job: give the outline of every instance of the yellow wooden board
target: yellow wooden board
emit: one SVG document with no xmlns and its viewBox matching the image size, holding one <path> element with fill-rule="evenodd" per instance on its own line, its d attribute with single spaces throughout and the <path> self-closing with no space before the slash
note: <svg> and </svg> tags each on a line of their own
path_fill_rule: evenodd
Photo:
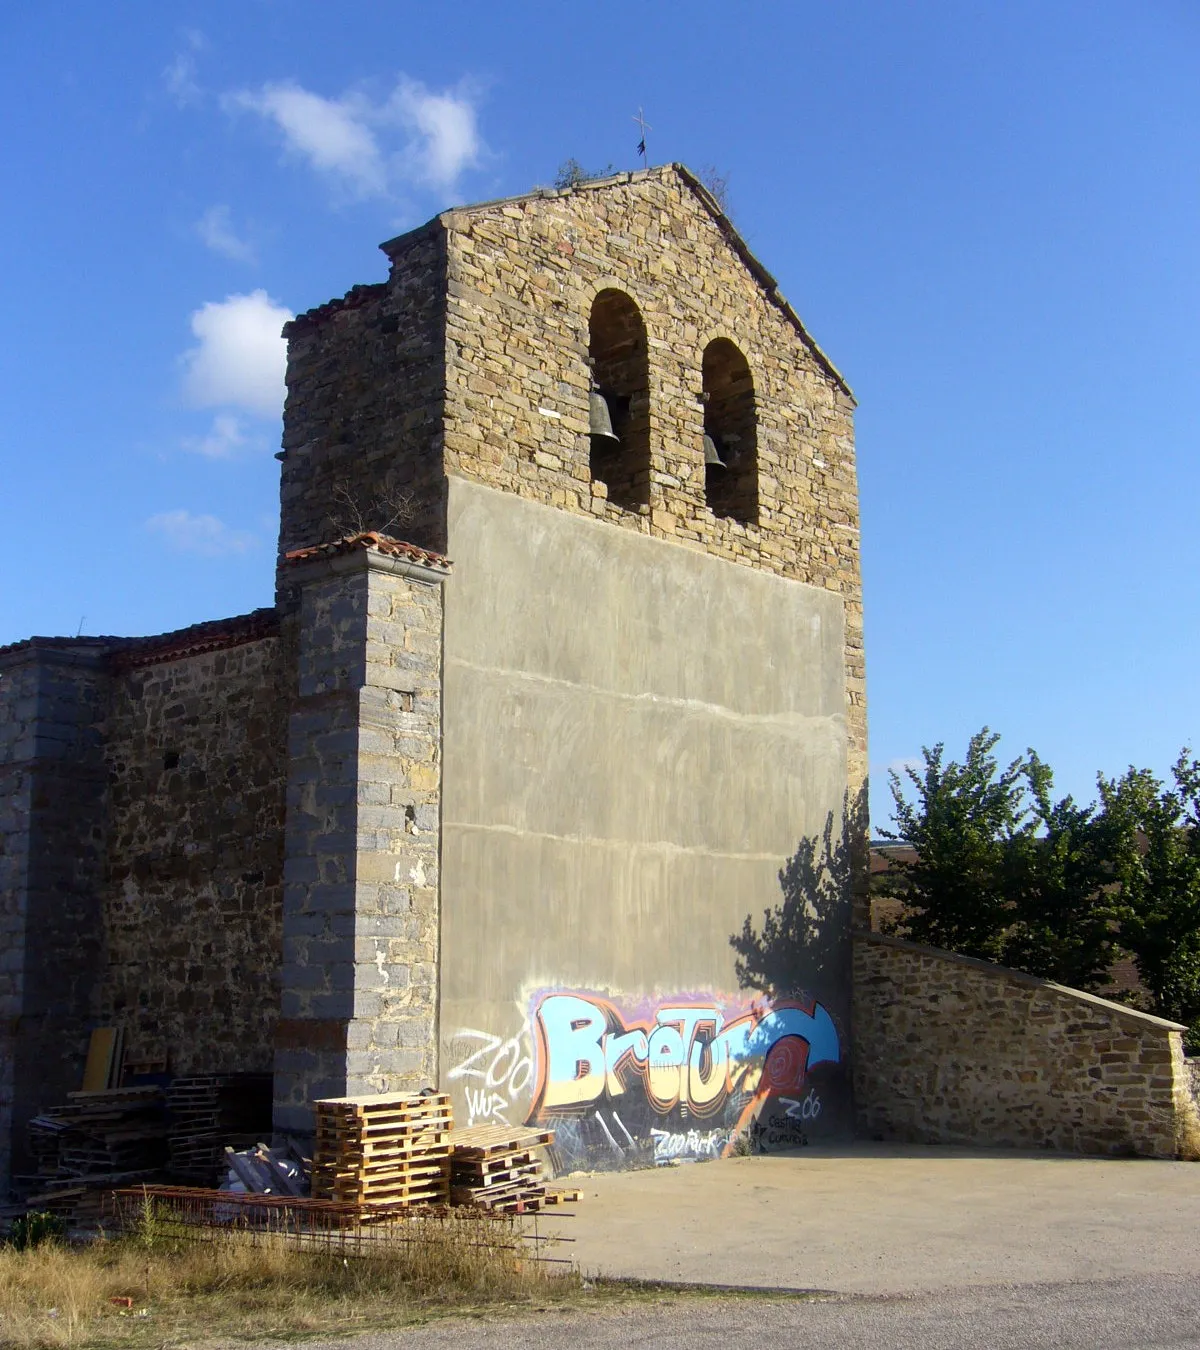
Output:
<svg viewBox="0 0 1200 1350">
<path fill-rule="evenodd" d="M 111 1087 L 120 1034 L 117 1028 L 96 1028 L 91 1034 L 81 1091 L 96 1092 L 105 1090 Z"/>
</svg>

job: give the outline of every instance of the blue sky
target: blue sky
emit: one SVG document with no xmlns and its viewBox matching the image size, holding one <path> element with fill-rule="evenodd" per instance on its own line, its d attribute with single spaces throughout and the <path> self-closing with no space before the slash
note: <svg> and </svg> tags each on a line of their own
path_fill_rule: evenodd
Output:
<svg viewBox="0 0 1200 1350">
<path fill-rule="evenodd" d="M 282 318 L 386 274 L 378 243 L 451 204 L 519 192 L 550 181 L 562 160 L 636 168 L 634 112 L 645 106 L 651 159 L 727 173 L 734 221 L 856 391 L 875 820 L 887 819 L 882 770 L 940 739 L 960 755 L 971 732 L 988 722 L 1013 754 L 1032 744 L 1057 771 L 1059 788 L 1090 797 L 1096 769 L 1166 768 L 1182 744 L 1200 745 L 1200 532 L 1196 527 L 1200 482 L 1200 6 L 1193 0 L 714 4 L 510 4 L 54 3 L 6 5 L 0 18 L 5 322 L 0 327 L 0 521 L 6 541 L 0 643 L 37 633 L 150 633 L 270 603 L 277 485 Z"/>
</svg>

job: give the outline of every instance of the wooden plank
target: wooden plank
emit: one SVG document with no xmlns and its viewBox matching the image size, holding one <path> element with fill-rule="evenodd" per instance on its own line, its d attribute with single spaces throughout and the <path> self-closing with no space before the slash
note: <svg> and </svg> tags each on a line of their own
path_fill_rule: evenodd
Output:
<svg viewBox="0 0 1200 1350">
<path fill-rule="evenodd" d="M 542 1174 L 540 1164 L 534 1163 L 523 1167 L 508 1169 L 481 1177 L 470 1174 L 465 1174 L 456 1170 L 451 1173 L 453 1185 L 478 1189 L 498 1187 L 527 1178 L 539 1178 Z"/>
<path fill-rule="evenodd" d="M 384 1184 L 392 1180 L 410 1180 L 431 1181 L 450 1174 L 447 1169 L 435 1165 L 427 1167 L 420 1167 L 365 1173 L 355 1170 L 320 1169 L 319 1175 L 324 1180 L 331 1180 L 334 1184 L 349 1183 L 371 1185 Z"/>
<path fill-rule="evenodd" d="M 395 1093 L 393 1094 L 373 1094 L 316 1100 L 313 1104 L 318 1111 L 327 1108 L 351 1108 L 357 1112 L 368 1112 L 380 1109 L 398 1109 L 426 1104 L 449 1105 L 450 1099 L 448 1093 Z"/>
<path fill-rule="evenodd" d="M 125 1036 L 123 1028 L 117 1028 L 117 1032 L 111 1061 L 109 1069 L 109 1077 L 106 1086 L 111 1089 L 119 1088 L 121 1084 L 125 1050 Z"/>
<path fill-rule="evenodd" d="M 68 1103 L 84 1106 L 101 1106 L 133 1102 L 139 1100 L 153 1101 L 164 1098 L 163 1088 L 158 1085 L 135 1085 L 120 1088 L 72 1091 L 67 1093 Z"/>
<path fill-rule="evenodd" d="M 315 1133 L 325 1138 L 348 1139 L 373 1139 L 392 1136 L 403 1137 L 433 1129 L 448 1131 L 452 1130 L 452 1119 L 447 1113 L 404 1119 L 390 1119 L 372 1122 L 368 1124 L 333 1122 L 319 1118 L 315 1124 Z"/>
<path fill-rule="evenodd" d="M 82 1092 L 94 1092 L 109 1089 L 118 1037 L 118 1029 L 110 1027 L 94 1028 L 90 1037 L 82 1084 Z"/>
<path fill-rule="evenodd" d="M 315 1152 L 322 1157 L 340 1157 L 365 1161 L 391 1156 L 399 1157 L 416 1155 L 422 1152 L 431 1151 L 450 1156 L 451 1148 L 443 1133 L 407 1138 L 386 1138 L 363 1141 L 335 1140 L 319 1136 L 315 1137 Z"/>
<path fill-rule="evenodd" d="M 334 1187 L 322 1192 L 321 1198 L 329 1198 L 341 1203 L 353 1204 L 386 1203 L 407 1203 L 446 1201 L 449 1197 L 449 1188 L 438 1185 L 395 1185 L 387 1187 L 372 1188 Z"/>
<path fill-rule="evenodd" d="M 418 1170 L 427 1171 L 432 1170 L 450 1172 L 449 1155 L 435 1153 L 428 1155 L 416 1155 L 410 1158 L 383 1160 L 377 1163 L 364 1165 L 352 1160 L 318 1158 L 314 1163 L 314 1170 L 331 1171 L 346 1175 L 350 1174 L 368 1176 L 395 1173 L 410 1173 Z"/>
<path fill-rule="evenodd" d="M 340 1146 L 336 1144 L 326 1147 L 326 1141 L 318 1138 L 318 1148 L 323 1156 L 331 1156 L 368 1163 L 396 1158 L 403 1158 L 425 1153 L 450 1156 L 450 1147 L 447 1132 L 430 1132 L 405 1139 L 369 1141 L 359 1145 Z"/>
<path fill-rule="evenodd" d="M 531 1151 L 509 1154 L 499 1154 L 484 1158 L 466 1156 L 457 1151 L 452 1154 L 455 1170 L 485 1176 L 492 1172 L 507 1170 L 516 1167 L 539 1163 Z"/>
<path fill-rule="evenodd" d="M 430 1132 L 451 1133 L 451 1119 L 447 1116 L 437 1116 L 414 1121 L 388 1122 L 367 1127 L 338 1127 L 323 1121 L 318 1121 L 314 1132 L 317 1137 L 332 1141 L 349 1143 L 376 1141 L 391 1139 L 402 1140 Z"/>
</svg>

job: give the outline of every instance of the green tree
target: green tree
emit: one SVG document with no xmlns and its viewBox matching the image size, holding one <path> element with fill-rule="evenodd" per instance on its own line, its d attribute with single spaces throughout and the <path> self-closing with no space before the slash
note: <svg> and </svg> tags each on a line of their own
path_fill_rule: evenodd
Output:
<svg viewBox="0 0 1200 1350">
<path fill-rule="evenodd" d="M 1012 925 L 1004 938 L 1002 960 L 1007 965 L 1081 989 L 1096 991 L 1110 982 L 1109 972 L 1114 958 L 1119 901 L 1116 893 L 1114 856 L 1121 833 L 1109 816 L 1094 805 L 1078 806 L 1069 795 L 1057 802 L 1052 800 L 1053 771 L 1030 749 L 1021 772 L 1029 797 L 1029 820 L 1004 843 L 1001 888 L 1012 908 Z"/>
<path fill-rule="evenodd" d="M 1119 780 L 1099 779 L 1101 797 L 1114 834 L 1115 873 L 1120 884 L 1122 905 L 1120 939 L 1134 959 L 1141 982 L 1149 994 L 1153 1013 L 1190 1025 L 1189 1045 L 1200 1046 L 1200 762 L 1185 748 L 1171 770 L 1173 785 L 1168 787 L 1148 770 L 1129 769 Z"/>
<path fill-rule="evenodd" d="M 900 776 L 890 772 L 896 830 L 883 832 L 887 839 L 911 846 L 915 857 L 894 862 L 883 888 L 904 902 L 907 910 L 895 930 L 914 940 L 987 960 L 1002 961 L 1015 910 L 1005 886 L 1005 860 L 1010 841 L 1024 829 L 1024 773 L 1028 762 L 1020 757 L 1002 770 L 992 752 L 1000 738 L 986 727 L 971 738 L 964 763 L 943 763 L 944 744 L 923 749 L 924 772 L 907 769 L 907 780 L 916 795 L 910 801 Z"/>
</svg>

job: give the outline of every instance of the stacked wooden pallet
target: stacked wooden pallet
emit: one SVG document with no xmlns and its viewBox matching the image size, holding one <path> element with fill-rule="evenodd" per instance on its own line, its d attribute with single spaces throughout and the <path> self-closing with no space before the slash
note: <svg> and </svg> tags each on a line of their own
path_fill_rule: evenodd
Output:
<svg viewBox="0 0 1200 1350">
<path fill-rule="evenodd" d="M 79 1224 L 90 1219 L 101 1192 L 113 1187 L 160 1177 L 166 1160 L 166 1124 L 162 1089 L 151 1086 L 69 1094 L 68 1102 L 31 1119 L 28 1126 L 30 1150 L 36 1164 L 37 1174 L 29 1180 L 29 1205 L 53 1212 Z"/>
<path fill-rule="evenodd" d="M 166 1127 L 163 1091 L 152 1086 L 68 1093 L 68 1102 L 31 1119 L 28 1126 L 31 1153 L 37 1160 L 39 1174 L 80 1176 L 100 1172 L 122 1172 L 160 1169 L 166 1159 Z"/>
<path fill-rule="evenodd" d="M 455 1131 L 451 1136 L 451 1199 L 454 1204 L 471 1204 L 494 1212 L 513 1213 L 532 1212 L 558 1202 L 564 1193 L 546 1189 L 542 1162 L 534 1150 L 553 1142 L 553 1132 L 548 1130 L 518 1129 L 503 1125 L 487 1125 Z"/>
<path fill-rule="evenodd" d="M 272 1075 L 242 1073 L 199 1075 L 175 1078 L 168 1089 L 167 1104 L 171 1173 L 179 1180 L 202 1186 L 211 1186 L 225 1165 L 225 1147 L 246 1148 L 270 1132 L 272 1108 Z"/>
<path fill-rule="evenodd" d="M 384 1205 L 446 1204 L 449 1200 L 450 1183 L 448 1134 L 453 1124 L 449 1096 L 443 1093 L 413 1094 L 409 1093 L 327 1099 L 314 1102 L 316 1134 L 312 1178 L 312 1196 L 366 1207 Z"/>
</svg>

